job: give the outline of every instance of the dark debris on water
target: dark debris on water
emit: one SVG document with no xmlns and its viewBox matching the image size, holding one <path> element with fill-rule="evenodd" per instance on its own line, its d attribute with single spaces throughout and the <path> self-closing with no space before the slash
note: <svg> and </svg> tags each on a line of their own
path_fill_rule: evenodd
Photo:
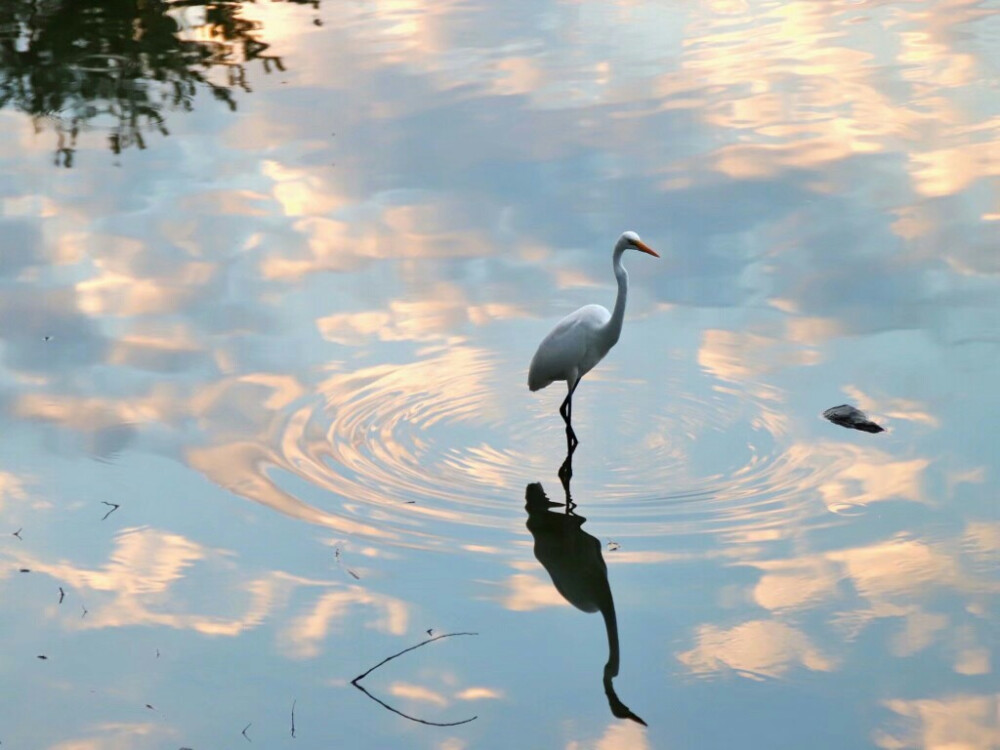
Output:
<svg viewBox="0 0 1000 750">
<path fill-rule="evenodd" d="M 862 411 L 851 405 L 844 404 L 832 407 L 823 412 L 823 417 L 835 424 L 848 428 L 873 433 L 883 432 L 884 428 L 869 419 Z"/>
</svg>

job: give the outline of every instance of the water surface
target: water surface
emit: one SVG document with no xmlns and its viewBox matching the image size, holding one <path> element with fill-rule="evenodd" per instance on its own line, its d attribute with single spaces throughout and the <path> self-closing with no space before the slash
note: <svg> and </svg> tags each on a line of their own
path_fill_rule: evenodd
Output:
<svg viewBox="0 0 1000 750">
<path fill-rule="evenodd" d="M 72 750 L 241 747 L 464 748 L 985 748 L 1000 745 L 995 669 L 998 595 L 997 369 L 1000 340 L 1000 14 L 994 2 L 454 2 L 236 3 L 12 0 L 0 15 L 0 587 L 3 595 L 0 730 L 3 747 Z M 628 316 L 620 343 L 576 391 L 573 483 L 562 486 L 561 385 L 530 395 L 525 377 L 533 349 L 558 318 L 585 303 L 614 304 L 610 249 L 621 231 L 634 228 L 663 258 L 632 254 Z M 825 422 L 823 410 L 851 402 L 888 430 L 870 435 Z M 463 632 L 406 652 L 351 684 L 384 658 L 441 635 Z"/>
</svg>

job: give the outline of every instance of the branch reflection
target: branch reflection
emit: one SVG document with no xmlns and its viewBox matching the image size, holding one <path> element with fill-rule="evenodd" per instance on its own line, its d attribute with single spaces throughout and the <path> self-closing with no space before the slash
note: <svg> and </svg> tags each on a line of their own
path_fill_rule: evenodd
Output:
<svg viewBox="0 0 1000 750">
<path fill-rule="evenodd" d="M 164 0 L 54 0 L 43 4 L 33 0 L 6 0 L 0 4 L 0 107 L 14 107 L 31 117 L 37 132 L 51 126 L 57 135 L 56 165 L 72 166 L 78 133 L 96 125 L 108 130 L 109 147 L 115 154 L 134 146 L 144 150 L 148 132 L 167 135 L 166 110 L 191 111 L 198 90 L 205 90 L 235 111 L 234 89 L 250 92 L 245 65 L 256 58 L 269 73 L 271 66 L 284 70 L 280 57 L 264 54 L 269 46 L 260 39 L 260 23 L 241 16 L 242 6 L 239 2 L 212 3 L 198 0 L 171 3 Z"/>
<path fill-rule="evenodd" d="M 618 697 L 613 685 L 613 679 L 618 675 L 620 655 L 618 629 L 614 603 L 599 540 L 581 529 L 587 519 L 574 513 L 576 505 L 571 496 L 570 483 L 572 476 L 572 452 L 569 452 L 559 472 L 565 496 L 565 503 L 555 503 L 549 499 L 540 483 L 532 483 L 526 486 L 525 497 L 528 516 L 527 526 L 534 540 L 534 554 L 546 570 L 558 592 L 574 607 L 588 613 L 600 611 L 606 627 L 609 653 L 603 672 L 603 686 L 612 713 L 616 718 L 630 719 L 645 726 L 646 722 L 630 710 Z M 563 512 L 552 512 L 555 507 L 563 507 Z"/>
</svg>

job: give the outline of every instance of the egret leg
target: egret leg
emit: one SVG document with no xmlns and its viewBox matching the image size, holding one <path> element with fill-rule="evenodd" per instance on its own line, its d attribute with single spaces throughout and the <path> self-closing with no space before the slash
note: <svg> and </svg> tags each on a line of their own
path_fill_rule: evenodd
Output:
<svg viewBox="0 0 1000 750">
<path fill-rule="evenodd" d="M 569 486 L 573 475 L 572 462 L 572 453 L 567 453 L 567 454 L 558 472 L 558 475 L 561 481 L 567 496 L 569 496 Z"/>
<path fill-rule="evenodd" d="M 571 456 L 575 450 L 579 442 L 572 427 L 571 421 L 572 415 L 572 397 L 579 382 L 578 378 L 570 388 L 566 397 L 560 408 L 560 413 L 563 418 L 566 425 L 567 445 L 568 454 Z"/>
<path fill-rule="evenodd" d="M 572 464 L 572 453 L 568 453 L 558 473 L 560 479 L 565 493 L 565 512 L 568 514 L 572 513 L 576 505 L 571 496 L 570 483 L 573 475 Z"/>
</svg>

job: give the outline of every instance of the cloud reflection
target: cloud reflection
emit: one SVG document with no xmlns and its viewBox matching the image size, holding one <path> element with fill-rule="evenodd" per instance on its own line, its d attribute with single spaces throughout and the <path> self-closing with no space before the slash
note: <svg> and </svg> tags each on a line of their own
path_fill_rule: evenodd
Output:
<svg viewBox="0 0 1000 750">
<path fill-rule="evenodd" d="M 967 694 L 955 694 L 936 699 L 894 699 L 885 702 L 886 707 L 900 717 L 903 728 L 877 731 L 873 739 L 876 745 L 887 750 L 959 750 L 994 747 L 1000 744 L 1000 716 L 998 712 L 1000 694 L 973 695 Z"/>
<path fill-rule="evenodd" d="M 159 747 L 166 742 L 176 744 L 178 732 L 174 729 L 150 722 L 106 722 L 92 726 L 87 732 L 92 737 L 65 740 L 49 746 L 48 750 L 133 750 L 137 748 L 148 748 Z"/>
<path fill-rule="evenodd" d="M 329 638 L 331 629 L 346 619 L 346 615 L 363 607 L 373 610 L 378 616 L 368 624 L 372 628 L 398 636 L 406 632 L 409 620 L 409 605 L 404 601 L 369 591 L 359 586 L 349 586 L 340 590 L 328 592 L 318 597 L 311 612 L 292 619 L 280 636 L 283 650 L 295 658 L 311 658 L 320 654 L 322 642 Z"/>
<path fill-rule="evenodd" d="M 830 671 L 837 667 L 837 660 L 826 654 L 802 631 L 775 620 L 753 620 L 728 629 L 706 624 L 698 628 L 695 635 L 696 645 L 693 649 L 677 654 L 678 660 L 695 673 L 708 673 L 730 669 L 750 678 L 780 677 L 793 666 L 801 666 L 814 671 Z"/>
</svg>

